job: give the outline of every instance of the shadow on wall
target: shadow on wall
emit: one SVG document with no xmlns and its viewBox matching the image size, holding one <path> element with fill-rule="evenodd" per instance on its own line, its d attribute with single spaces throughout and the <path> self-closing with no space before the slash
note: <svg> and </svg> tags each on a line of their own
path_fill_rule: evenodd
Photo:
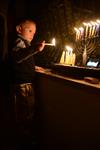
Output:
<svg viewBox="0 0 100 150">
<path fill-rule="evenodd" d="M 6 63 L 7 53 L 8 49 L 7 51 L 7 20 L 5 15 L 1 13 L 0 14 L 0 89 L 4 90 L 7 84 L 7 67 Z"/>
<path fill-rule="evenodd" d="M 2 140 L 0 142 L 0 147 L 2 143 L 3 144 L 5 144 L 6 143 L 8 139 L 8 135 L 10 135 L 8 131 L 9 131 L 9 127 L 10 125 L 9 126 L 8 115 L 9 114 L 8 107 L 8 88 L 9 82 L 8 77 L 8 73 L 7 75 L 8 71 L 6 58 L 8 49 L 7 51 L 7 22 L 6 15 L 4 15 L 4 14 L 0 12 L 0 116 L 1 120 L 0 125 L 0 137 Z"/>
</svg>

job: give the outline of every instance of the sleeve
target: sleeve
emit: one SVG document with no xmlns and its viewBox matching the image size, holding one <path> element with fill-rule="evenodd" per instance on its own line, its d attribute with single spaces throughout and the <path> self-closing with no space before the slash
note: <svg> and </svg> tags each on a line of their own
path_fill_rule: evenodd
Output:
<svg viewBox="0 0 100 150">
<path fill-rule="evenodd" d="M 32 46 L 30 46 L 26 47 L 25 42 L 22 40 L 20 39 L 16 41 L 12 49 L 12 55 L 15 62 L 20 63 L 24 61 L 25 60 L 26 60 L 32 56 L 39 52 L 40 51 L 36 51 L 36 48 Z"/>
</svg>

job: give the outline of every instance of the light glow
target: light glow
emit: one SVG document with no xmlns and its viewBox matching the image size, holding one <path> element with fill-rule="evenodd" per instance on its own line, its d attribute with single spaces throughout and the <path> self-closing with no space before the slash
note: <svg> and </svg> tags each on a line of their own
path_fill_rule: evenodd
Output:
<svg viewBox="0 0 100 150">
<path fill-rule="evenodd" d="M 68 52 L 71 53 L 73 52 L 73 49 L 69 46 L 65 46 Z"/>
</svg>

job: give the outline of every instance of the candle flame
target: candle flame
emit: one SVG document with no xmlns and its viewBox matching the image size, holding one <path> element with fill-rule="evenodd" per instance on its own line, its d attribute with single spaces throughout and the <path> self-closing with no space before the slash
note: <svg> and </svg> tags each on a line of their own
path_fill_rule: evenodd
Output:
<svg viewBox="0 0 100 150">
<path fill-rule="evenodd" d="M 100 20 L 97 19 L 96 22 L 100 24 Z"/>
<path fill-rule="evenodd" d="M 93 21 L 90 22 L 94 27 L 96 22 Z"/>
<path fill-rule="evenodd" d="M 79 29 L 75 27 L 74 30 L 77 32 L 79 32 Z"/>
<path fill-rule="evenodd" d="M 52 43 L 55 47 L 55 38 L 52 39 Z"/>
<path fill-rule="evenodd" d="M 90 23 L 88 23 L 88 26 L 91 27 L 93 25 Z"/>
<path fill-rule="evenodd" d="M 82 27 L 79 28 L 80 31 L 84 31 L 84 28 Z"/>
<path fill-rule="evenodd" d="M 86 26 L 89 24 L 85 22 L 84 23 L 83 21 L 83 25 Z"/>
<path fill-rule="evenodd" d="M 66 49 L 69 50 L 67 51 L 72 53 L 73 49 L 69 46 L 66 46 Z"/>
</svg>

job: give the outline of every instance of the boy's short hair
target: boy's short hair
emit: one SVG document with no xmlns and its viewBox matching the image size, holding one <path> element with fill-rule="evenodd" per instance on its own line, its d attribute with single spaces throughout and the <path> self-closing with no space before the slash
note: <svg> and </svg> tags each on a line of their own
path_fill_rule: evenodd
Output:
<svg viewBox="0 0 100 150">
<path fill-rule="evenodd" d="M 23 24 L 28 21 L 29 22 L 30 22 L 36 25 L 36 23 L 33 19 L 29 18 L 21 18 L 17 20 L 16 25 L 17 26 Z"/>
</svg>

